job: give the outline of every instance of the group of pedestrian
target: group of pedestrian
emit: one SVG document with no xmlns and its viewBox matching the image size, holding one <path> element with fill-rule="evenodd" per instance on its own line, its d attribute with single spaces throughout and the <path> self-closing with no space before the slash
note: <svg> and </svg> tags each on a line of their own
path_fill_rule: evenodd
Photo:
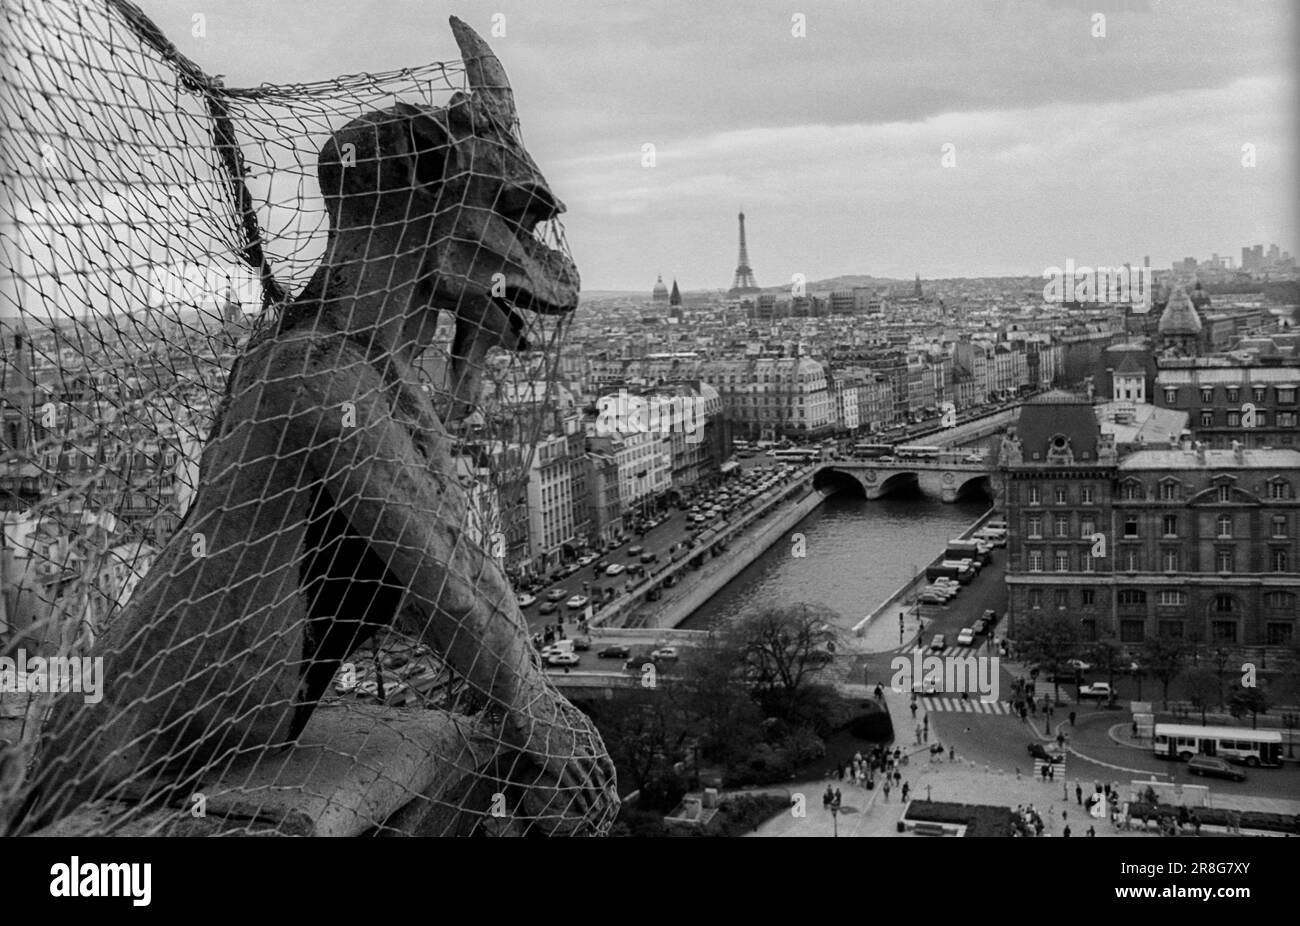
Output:
<svg viewBox="0 0 1300 926">
<path fill-rule="evenodd" d="M 1025 805 L 1017 805 L 1015 813 L 1022 826 L 1013 830 L 1013 835 L 1019 835 L 1023 832 L 1037 836 L 1041 836 L 1045 828 L 1045 822 L 1032 803 Z"/>
<path fill-rule="evenodd" d="M 860 750 L 845 764 L 836 768 L 833 773 L 839 780 L 870 789 L 874 788 L 877 776 L 882 776 L 886 784 L 892 780 L 896 787 L 901 781 L 901 774 L 897 769 L 907 762 L 900 747 L 895 747 L 892 751 L 882 746 L 875 746 L 865 757 Z"/>
</svg>

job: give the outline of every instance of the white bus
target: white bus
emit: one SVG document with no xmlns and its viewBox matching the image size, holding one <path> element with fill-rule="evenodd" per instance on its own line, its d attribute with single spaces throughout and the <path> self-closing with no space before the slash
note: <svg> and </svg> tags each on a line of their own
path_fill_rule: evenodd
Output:
<svg viewBox="0 0 1300 926">
<path fill-rule="evenodd" d="M 1217 757 L 1252 767 L 1281 765 L 1282 736 L 1280 731 L 1178 724 L 1158 723 L 1155 727 L 1153 745 L 1155 755 L 1164 758 L 1187 760 L 1198 754 Z"/>
<path fill-rule="evenodd" d="M 778 461 L 789 462 L 812 462 L 821 458 L 821 450 L 816 448 L 789 448 L 769 451 L 769 455 Z"/>
<path fill-rule="evenodd" d="M 895 447 L 895 456 L 900 460 L 936 460 L 940 456 L 941 448 L 936 446 L 907 445 Z"/>
</svg>

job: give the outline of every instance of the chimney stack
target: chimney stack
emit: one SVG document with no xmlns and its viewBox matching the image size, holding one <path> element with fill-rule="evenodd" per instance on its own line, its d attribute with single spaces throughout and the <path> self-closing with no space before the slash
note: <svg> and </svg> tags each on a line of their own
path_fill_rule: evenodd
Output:
<svg viewBox="0 0 1300 926">
<path fill-rule="evenodd" d="M 1239 464 L 1244 464 L 1244 449 L 1243 445 L 1240 441 L 1234 440 L 1232 442 L 1232 447 L 1235 461 Z"/>
</svg>

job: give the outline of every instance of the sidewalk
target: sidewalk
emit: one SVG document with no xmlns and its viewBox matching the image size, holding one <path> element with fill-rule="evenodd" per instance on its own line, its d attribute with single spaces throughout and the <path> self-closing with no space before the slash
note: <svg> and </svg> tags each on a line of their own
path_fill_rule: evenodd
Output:
<svg viewBox="0 0 1300 926">
<path fill-rule="evenodd" d="M 914 727 L 926 716 L 923 709 L 912 719 L 908 694 L 885 691 L 885 703 L 895 728 L 895 743 L 910 759 L 901 769 L 902 780 L 911 786 L 911 798 L 1015 808 L 1018 804 L 1035 804 L 1048 824 L 1046 834 L 1059 835 L 1063 826 L 1061 812 L 1065 809 L 1073 836 L 1083 836 L 1091 824 L 1100 836 L 1144 836 L 1144 832 L 1116 830 L 1108 819 L 1092 819 L 1076 804 L 1072 789 L 1067 794 L 1064 781 L 1045 782 L 1026 771 L 1023 777 L 964 760 L 959 754 L 951 763 L 944 752 L 942 760 L 932 762 L 928 751 L 934 739 L 922 746 L 915 746 Z M 886 801 L 882 787 L 866 790 L 836 779 L 791 783 L 789 791 L 805 795 L 806 816 L 799 818 L 784 813 L 762 825 L 753 836 L 782 837 L 820 837 L 833 835 L 837 825 L 839 836 L 912 837 L 897 832 L 897 824 L 906 806 L 896 788 Z M 837 818 L 821 806 L 821 798 L 828 783 L 841 791 L 843 803 Z M 845 685 L 861 697 L 871 698 L 871 690 L 861 685 Z"/>
</svg>

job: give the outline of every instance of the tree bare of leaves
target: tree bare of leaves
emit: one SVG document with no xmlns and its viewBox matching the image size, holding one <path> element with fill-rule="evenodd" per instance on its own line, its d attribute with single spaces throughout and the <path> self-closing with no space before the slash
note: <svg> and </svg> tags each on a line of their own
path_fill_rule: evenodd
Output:
<svg viewBox="0 0 1300 926">
<path fill-rule="evenodd" d="M 1169 685 L 1182 671 L 1187 661 L 1188 650 L 1184 643 L 1178 639 L 1154 637 L 1147 640 L 1143 644 L 1141 661 L 1152 676 L 1161 682 L 1163 698 L 1167 710 L 1169 702 Z"/>
<path fill-rule="evenodd" d="M 828 653 L 834 653 L 841 636 L 833 623 L 834 614 L 822 605 L 800 604 L 792 606 L 767 608 L 732 625 L 726 632 L 740 653 L 745 674 L 761 706 L 768 712 L 787 712 L 797 707 L 814 683 L 817 671 L 825 665 Z"/>
<path fill-rule="evenodd" d="M 1040 669 L 1048 672 L 1050 677 L 1058 679 L 1065 668 L 1069 659 L 1074 657 L 1082 650 L 1082 636 L 1079 628 L 1074 622 L 1041 616 L 1031 616 L 1018 626 L 1017 650 L 1030 662 L 1037 663 Z M 1059 699 L 1059 680 L 1054 685 L 1054 699 Z"/>
</svg>

